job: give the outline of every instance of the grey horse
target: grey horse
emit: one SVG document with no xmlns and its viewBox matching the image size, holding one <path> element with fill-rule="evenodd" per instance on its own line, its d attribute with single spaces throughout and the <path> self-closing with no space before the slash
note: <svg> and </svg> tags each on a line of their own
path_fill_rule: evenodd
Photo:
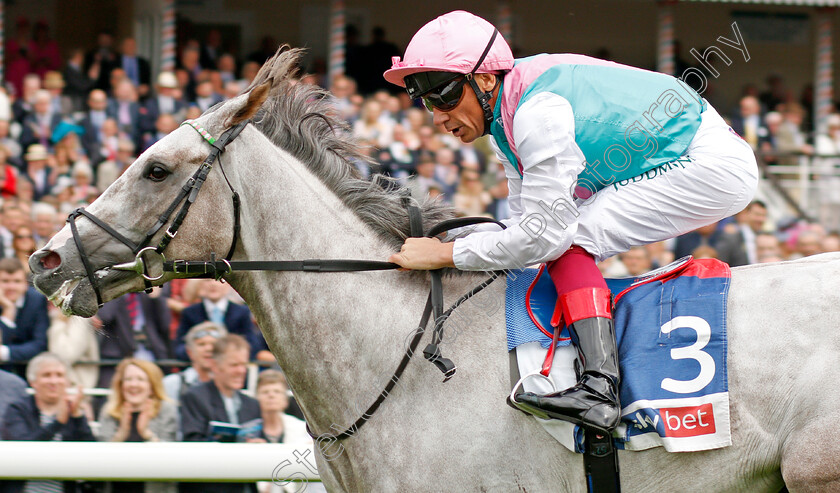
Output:
<svg viewBox="0 0 840 493">
<path fill-rule="evenodd" d="M 793 262 L 734 269 L 728 311 L 730 342 L 729 372 L 733 445 L 721 449 L 691 453 L 667 453 L 660 448 L 639 452 L 619 452 L 624 491 L 724 491 L 777 492 L 785 486 L 791 491 L 840 491 L 840 364 L 840 333 L 833 332 L 840 322 L 840 258 L 824 255 Z M 318 258 L 386 259 L 408 236 L 408 217 L 398 195 L 354 176 L 352 162 L 363 158 L 343 134 L 323 91 L 296 83 L 291 73 L 301 53 L 291 49 L 269 60 L 246 93 L 209 110 L 196 122 L 216 137 L 240 122 L 252 120 L 220 157 L 226 178 L 216 164 L 166 254 L 169 259 L 208 259 L 212 252 L 222 256 L 233 244 L 234 211 L 230 186 L 239 192 L 242 204 L 241 229 L 232 258 L 265 260 Z M 355 435 L 341 442 L 322 440 L 316 454 L 318 471 L 329 492 L 458 491 L 585 492 L 581 456 L 565 450 L 532 419 L 504 405 L 510 389 L 504 323 L 504 282 L 495 282 L 458 309 L 460 323 L 450 328 L 443 349 L 460 367 L 452 380 L 442 384 L 440 372 L 417 356 L 380 408 Z M 388 382 L 419 320 L 429 291 L 427 273 L 390 271 L 349 273 L 235 272 L 224 276 L 250 305 L 315 434 L 337 434 L 357 419 Z M 148 150 L 87 210 L 127 238 L 139 242 L 212 149 L 194 127 L 182 126 Z M 64 311 L 88 317 L 97 313 L 97 299 L 68 226 L 29 259 L 36 286 Z M 112 268 L 135 259 L 130 249 L 87 218 L 78 217 L 78 238 L 98 282 L 102 302 L 145 287 L 139 274 Z M 444 279 L 447 305 L 485 279 L 487 274 L 454 273 Z M 429 202 L 422 207 L 427 228 L 451 213 Z M 177 276 L 170 273 L 154 283 L 159 285 Z"/>
</svg>

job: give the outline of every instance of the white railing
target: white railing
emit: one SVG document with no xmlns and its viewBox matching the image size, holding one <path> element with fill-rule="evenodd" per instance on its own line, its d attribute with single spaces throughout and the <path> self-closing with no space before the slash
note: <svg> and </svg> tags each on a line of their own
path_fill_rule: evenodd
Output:
<svg viewBox="0 0 840 493">
<path fill-rule="evenodd" d="M 285 444 L 217 443 L 197 442 L 112 443 L 108 442 L 32 442 L 0 441 L 0 479 L 52 479 L 63 480 L 78 479 L 97 480 L 231 482 L 273 481 L 280 484 L 293 481 L 319 481 L 312 446 Z"/>
<path fill-rule="evenodd" d="M 767 156 L 760 155 L 759 159 L 767 163 L 762 167 L 765 175 L 779 185 L 790 201 L 796 204 L 801 212 L 824 225 L 828 229 L 838 229 L 840 225 L 840 179 L 840 156 L 808 156 L 801 154 L 780 154 Z M 773 162 L 767 162 L 766 157 L 775 158 Z"/>
</svg>

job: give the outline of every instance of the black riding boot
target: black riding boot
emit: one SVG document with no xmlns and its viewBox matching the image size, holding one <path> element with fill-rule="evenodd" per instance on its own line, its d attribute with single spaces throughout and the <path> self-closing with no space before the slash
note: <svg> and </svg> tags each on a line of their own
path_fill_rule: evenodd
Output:
<svg viewBox="0 0 840 493">
<path fill-rule="evenodd" d="M 527 392 L 517 396 L 517 403 L 533 408 L 536 415 L 546 415 L 551 418 L 569 421 L 582 426 L 606 431 L 610 431 L 618 425 L 620 417 L 620 408 L 618 396 L 618 386 L 620 381 L 615 332 L 611 318 L 593 317 L 579 320 L 569 327 L 570 333 L 583 363 L 583 371 L 579 382 L 574 386 L 566 390 L 552 394 L 542 395 Z"/>
</svg>

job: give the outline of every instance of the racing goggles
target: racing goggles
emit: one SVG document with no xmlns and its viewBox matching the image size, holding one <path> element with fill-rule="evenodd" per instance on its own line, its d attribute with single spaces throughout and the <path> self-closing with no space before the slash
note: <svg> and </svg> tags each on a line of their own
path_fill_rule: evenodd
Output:
<svg viewBox="0 0 840 493">
<path fill-rule="evenodd" d="M 454 74 L 450 72 L 423 72 L 405 76 L 406 89 L 410 97 L 421 99 L 429 112 L 436 108 L 442 111 L 449 111 L 456 107 L 460 101 L 463 94 L 463 87 L 472 74 Z"/>
</svg>

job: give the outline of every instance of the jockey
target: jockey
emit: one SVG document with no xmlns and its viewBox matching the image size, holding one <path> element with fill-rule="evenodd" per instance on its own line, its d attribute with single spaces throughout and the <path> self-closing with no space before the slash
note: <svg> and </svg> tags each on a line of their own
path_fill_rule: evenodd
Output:
<svg viewBox="0 0 840 493">
<path fill-rule="evenodd" d="M 402 60 L 396 57 L 384 77 L 390 82 L 406 88 L 411 98 L 419 98 L 433 114 L 433 122 L 467 143 L 489 133 L 508 180 L 511 217 L 503 222 L 509 227 L 502 231 L 479 227 L 450 241 L 412 237 L 389 260 L 411 270 L 453 267 L 464 270 L 505 270 L 544 262 L 556 287 L 563 317 L 582 362 L 582 376 L 573 388 L 547 395 L 521 394 L 519 404 L 556 418 L 603 430 L 612 430 L 621 418 L 618 399 L 619 371 L 610 293 L 596 263 L 636 246 L 669 239 L 735 214 L 751 202 L 759 177 L 753 151 L 699 94 L 674 77 L 580 55 L 546 54 L 515 60 L 507 43 L 490 23 L 468 12 L 455 11 L 430 21 L 414 35 Z"/>
</svg>

